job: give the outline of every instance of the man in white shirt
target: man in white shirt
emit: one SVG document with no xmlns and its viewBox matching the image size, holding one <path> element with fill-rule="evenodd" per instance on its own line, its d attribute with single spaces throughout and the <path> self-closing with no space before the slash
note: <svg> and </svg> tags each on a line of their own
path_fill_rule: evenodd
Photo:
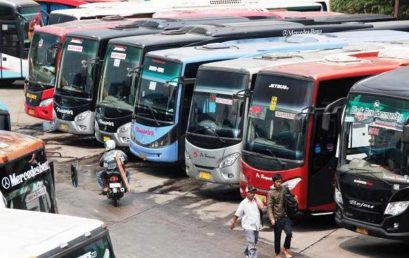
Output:
<svg viewBox="0 0 409 258">
<path fill-rule="evenodd" d="M 246 190 L 246 197 L 240 204 L 236 212 L 233 217 L 230 229 L 233 230 L 236 225 L 238 219 L 241 218 L 242 226 L 245 232 L 246 240 L 246 248 L 244 254 L 249 258 L 257 258 L 257 251 L 256 246 L 258 239 L 259 231 L 261 228 L 260 211 L 264 206 L 262 202 L 258 200 L 255 196 L 256 189 L 252 186 L 248 186 Z"/>
</svg>

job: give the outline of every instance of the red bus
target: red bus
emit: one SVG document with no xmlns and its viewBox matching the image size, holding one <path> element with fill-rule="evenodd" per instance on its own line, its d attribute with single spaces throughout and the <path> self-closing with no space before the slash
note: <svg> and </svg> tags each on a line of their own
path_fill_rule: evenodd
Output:
<svg viewBox="0 0 409 258">
<path fill-rule="evenodd" d="M 336 153 L 342 103 L 338 103 L 334 101 L 346 96 L 353 84 L 361 79 L 387 71 L 409 64 L 409 57 L 397 56 L 381 51 L 374 51 L 353 55 L 333 56 L 320 61 L 298 63 L 273 67 L 260 71 L 257 76 L 250 104 L 241 160 L 242 176 L 240 182 L 240 190 L 242 194 L 248 184 L 257 188 L 257 192 L 263 199 L 272 185 L 272 175 L 281 174 L 284 182 L 298 198 L 300 210 L 306 212 L 320 212 L 331 211 L 335 209 L 334 198 L 334 175 L 337 164 Z M 322 128 L 322 118 L 324 110 L 327 106 L 333 114 L 330 121 L 328 132 Z"/>
<path fill-rule="evenodd" d="M 136 20 L 135 19 L 111 18 L 102 19 L 75 21 L 47 26 L 36 29 L 33 38 L 29 54 L 29 67 L 28 78 L 25 84 L 25 111 L 28 115 L 51 121 L 53 120 L 53 101 L 55 81 L 59 66 L 61 55 L 61 47 L 65 40 L 65 35 L 70 32 L 91 29 L 106 28 L 113 27 L 119 24 L 126 24 Z"/>
</svg>

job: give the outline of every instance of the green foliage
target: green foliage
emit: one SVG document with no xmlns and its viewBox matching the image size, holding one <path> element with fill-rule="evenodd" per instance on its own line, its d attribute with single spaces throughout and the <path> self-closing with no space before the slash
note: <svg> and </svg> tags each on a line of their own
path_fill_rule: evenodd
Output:
<svg viewBox="0 0 409 258">
<path fill-rule="evenodd" d="M 333 11 L 353 14 L 354 13 L 369 13 L 382 14 L 393 15 L 394 7 L 394 1 L 388 0 L 331 0 L 331 10 Z M 399 19 L 409 19 L 409 5 L 408 1 L 402 0 L 400 2 Z"/>
</svg>

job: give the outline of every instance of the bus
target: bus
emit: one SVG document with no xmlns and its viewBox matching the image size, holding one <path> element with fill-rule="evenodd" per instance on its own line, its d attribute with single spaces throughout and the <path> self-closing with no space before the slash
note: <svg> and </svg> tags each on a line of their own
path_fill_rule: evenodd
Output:
<svg viewBox="0 0 409 258">
<path fill-rule="evenodd" d="M 272 175 L 281 174 L 284 182 L 297 197 L 300 211 L 307 212 L 326 212 L 335 210 L 334 197 L 334 176 L 337 163 L 336 153 L 339 128 L 338 109 L 336 100 L 346 95 L 355 82 L 367 77 L 408 65 L 409 60 L 406 55 L 391 51 L 392 45 L 373 53 L 358 55 L 347 55 L 327 58 L 323 61 L 304 62 L 263 69 L 258 73 L 249 107 L 249 111 L 241 159 L 243 177 L 240 181 L 241 193 L 244 194 L 244 190 L 247 185 L 253 185 L 257 190 L 257 194 L 266 200 L 267 193 L 272 185 Z M 333 114 L 328 122 L 328 128 L 324 131 L 321 125 L 324 110 L 332 107 Z"/>
<path fill-rule="evenodd" d="M 25 113 L 31 116 L 43 119 L 49 121 L 53 121 L 53 97 L 55 88 L 56 76 L 60 66 L 62 46 L 65 40 L 66 34 L 71 32 L 85 30 L 105 28 L 113 27 L 122 24 L 127 24 L 132 23 L 136 20 L 130 19 L 126 19 L 119 17 L 106 17 L 101 19 L 78 21 L 74 21 L 60 24 L 50 25 L 36 29 L 33 38 L 29 53 L 28 76 L 26 79 L 24 88 L 25 92 Z"/>
<path fill-rule="evenodd" d="M 132 36 L 157 34 L 165 30 L 174 30 L 189 25 L 207 23 L 214 23 L 218 24 L 223 23 L 243 21 L 249 21 L 248 19 L 237 17 L 228 17 L 220 18 L 214 17 L 207 19 L 181 19 L 177 20 L 161 19 L 149 19 L 139 20 L 126 26 L 119 26 L 107 29 L 101 29 L 97 31 L 92 30 L 88 30 L 67 34 L 66 40 L 63 46 L 61 66 L 58 73 L 55 93 L 53 101 L 53 106 L 55 114 L 55 129 L 75 134 L 82 134 L 87 135 L 94 134 L 96 96 L 98 89 L 102 62 L 110 39 Z M 290 26 L 293 23 L 286 23 Z"/>
<path fill-rule="evenodd" d="M 83 218 L 66 215 L 42 213 L 38 212 L 8 209 L 2 209 L 0 213 L 0 226 L 3 231 L 0 244 L 3 258 L 30 257 L 36 257 L 40 258 L 51 257 L 80 257 L 84 258 L 89 257 L 115 258 L 115 255 L 107 226 L 104 222 L 94 219 Z"/>
<path fill-rule="evenodd" d="M 11 129 L 10 114 L 6 105 L 0 100 L 0 130 L 3 130 L 10 131 Z"/>
<path fill-rule="evenodd" d="M 40 4 L 42 13 L 42 23 L 45 25 L 49 24 L 48 23 L 48 17 L 51 12 L 51 11 L 64 9 L 68 9 L 77 8 L 84 4 L 90 3 L 93 2 L 116 2 L 120 0 L 35 0 L 36 2 Z"/>
<path fill-rule="evenodd" d="M 235 39 L 268 36 L 272 35 L 272 31 L 263 32 L 250 34 L 250 30 L 238 34 L 233 24 L 224 28 L 219 26 L 207 27 L 198 32 L 198 27 L 186 30 L 172 31 L 166 31 L 159 34 L 144 36 L 137 36 L 115 39 L 110 40 L 104 60 L 102 71 L 102 76 L 97 96 L 97 101 L 95 119 L 95 136 L 98 141 L 103 142 L 109 139 L 113 139 L 117 145 L 127 147 L 129 143 L 131 119 L 137 86 L 139 72 L 145 53 L 154 50 L 172 48 L 185 45 L 199 45 L 212 42 L 217 42 Z M 230 16 L 229 9 L 225 13 Z M 187 31 L 197 31 L 196 33 L 190 33 Z M 121 87 L 120 95 L 118 87 Z M 246 14 L 242 11 L 242 15 Z"/>
<path fill-rule="evenodd" d="M 356 83 L 351 89 L 345 101 L 346 105 L 343 113 L 340 134 L 339 155 L 334 198 L 336 203 L 335 220 L 338 225 L 345 228 L 361 234 L 391 239 L 407 240 L 409 236 L 409 230 L 407 222 L 408 214 L 408 199 L 407 194 L 409 182 L 408 177 L 408 158 L 409 128 L 408 124 L 409 104 L 407 91 L 408 83 L 408 68 L 400 68 L 393 71 L 381 74 Z M 407 54 L 407 49 L 403 48 L 399 50 L 402 56 Z M 331 109 L 323 115 L 331 118 Z"/>
<path fill-rule="evenodd" d="M 32 32 L 36 25 L 41 25 L 41 13 L 39 4 L 36 3 L 30 0 L 0 0 L 0 79 L 4 82 L 11 82 L 17 79 L 25 78 L 27 71 L 27 58 Z"/>
<path fill-rule="evenodd" d="M 6 207 L 16 209 L 21 209 L 39 211 L 51 213 L 58 213 L 55 193 L 54 170 L 53 162 L 48 162 L 45 149 L 45 145 L 42 140 L 26 135 L 14 132 L 4 131 L 0 131 L 0 147 L 2 151 L 0 153 L 0 191 L 4 197 L 6 202 Z"/>
</svg>

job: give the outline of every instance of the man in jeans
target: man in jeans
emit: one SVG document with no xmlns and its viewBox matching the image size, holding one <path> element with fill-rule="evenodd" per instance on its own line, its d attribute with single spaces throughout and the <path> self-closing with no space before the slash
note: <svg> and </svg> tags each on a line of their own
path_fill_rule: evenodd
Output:
<svg viewBox="0 0 409 258">
<path fill-rule="evenodd" d="M 286 258 L 291 258 L 292 256 L 288 251 L 291 245 L 292 231 L 291 221 L 287 215 L 283 204 L 284 198 L 284 191 L 289 190 L 282 186 L 282 176 L 279 174 L 277 174 L 272 177 L 273 182 L 273 186 L 268 193 L 268 201 L 267 199 L 268 207 L 268 214 L 270 221 L 274 228 L 274 236 L 275 250 L 276 258 L 281 258 L 280 253 L 284 254 Z M 281 234 L 284 229 L 286 235 L 284 245 L 284 246 L 280 251 L 281 241 Z"/>
<path fill-rule="evenodd" d="M 262 202 L 258 200 L 255 196 L 256 189 L 252 186 L 248 186 L 246 190 L 246 198 L 243 199 L 239 205 L 238 209 L 233 217 L 230 229 L 233 230 L 236 225 L 238 218 L 241 218 L 242 222 L 242 226 L 245 232 L 246 240 L 246 248 L 244 254 L 249 258 L 257 258 L 257 251 L 256 246 L 258 239 L 259 231 L 261 228 L 260 213 L 259 209 L 261 210 L 264 206 Z"/>
</svg>

